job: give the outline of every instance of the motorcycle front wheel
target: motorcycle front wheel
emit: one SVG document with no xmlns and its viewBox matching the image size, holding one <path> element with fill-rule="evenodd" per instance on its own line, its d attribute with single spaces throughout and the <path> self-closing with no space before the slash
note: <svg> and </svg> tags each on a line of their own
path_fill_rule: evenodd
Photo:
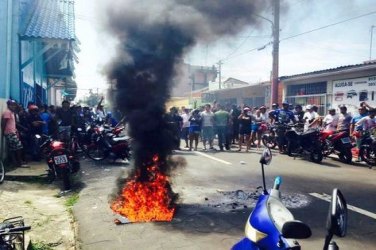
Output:
<svg viewBox="0 0 376 250">
<path fill-rule="evenodd" d="M 265 147 L 272 149 L 274 149 L 277 145 L 275 137 L 270 135 L 263 135 L 262 138 L 262 142 Z"/>
<path fill-rule="evenodd" d="M 343 162 L 347 164 L 351 164 L 352 162 L 352 152 L 350 147 L 349 149 L 347 149 L 343 151 L 339 154 L 339 159 Z"/>
<path fill-rule="evenodd" d="M 89 158 L 95 161 L 101 161 L 105 159 L 108 155 L 104 148 L 96 144 L 95 144 L 88 146 L 86 150 L 86 154 L 87 154 Z"/>
<path fill-rule="evenodd" d="M 361 156 L 362 161 L 364 161 L 370 166 L 376 166 L 376 153 L 375 149 L 372 148 L 368 146 L 366 147 L 361 147 L 359 152 L 360 158 Z"/>
<path fill-rule="evenodd" d="M 323 155 L 321 151 L 322 150 L 313 150 L 315 151 L 311 152 L 310 157 L 311 161 L 315 163 L 321 163 L 322 159 L 323 159 Z"/>
</svg>

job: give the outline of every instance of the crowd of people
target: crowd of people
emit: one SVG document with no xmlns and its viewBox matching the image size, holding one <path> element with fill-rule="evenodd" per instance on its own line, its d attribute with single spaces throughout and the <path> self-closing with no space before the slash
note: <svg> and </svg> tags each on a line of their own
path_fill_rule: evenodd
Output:
<svg viewBox="0 0 376 250">
<path fill-rule="evenodd" d="M 198 144 L 201 138 L 203 145 L 203 150 L 213 150 L 213 140 L 217 136 L 219 150 L 230 150 L 231 144 L 237 144 L 237 151 L 243 151 L 243 145 L 247 153 L 252 146 L 259 148 L 262 134 L 272 124 L 292 124 L 296 123 L 300 124 L 305 132 L 314 128 L 321 128 L 333 131 L 348 131 L 350 136 L 354 138 L 358 147 L 360 142 L 362 131 L 367 131 L 376 126 L 376 118 L 375 120 L 376 109 L 372 107 L 365 102 L 360 103 L 359 110 L 359 114 L 353 115 L 347 112 L 346 104 L 338 107 L 340 112 L 336 115 L 336 109 L 330 108 L 326 116 L 320 116 L 318 113 L 318 106 L 314 105 L 306 105 L 303 111 L 303 106 L 299 105 L 293 106 L 287 102 L 283 102 L 281 109 L 277 103 L 272 104 L 270 111 L 263 105 L 259 107 L 228 105 L 222 105 L 215 102 L 213 105 L 207 104 L 197 109 L 191 110 L 184 107 L 180 109 L 173 107 L 169 110 L 173 121 L 176 125 L 176 137 L 181 137 L 185 143 L 185 147 L 191 150 L 197 150 Z M 284 140 L 283 134 L 277 134 L 279 148 L 281 153 Z M 175 148 L 180 150 L 180 140 L 177 138 Z M 280 133 L 285 133 L 282 129 Z"/>
<path fill-rule="evenodd" d="M 278 104 L 273 104 L 270 110 L 265 106 L 253 107 L 245 105 L 239 106 L 235 105 L 207 104 L 197 109 L 191 110 L 185 107 L 177 108 L 173 106 L 167 116 L 175 137 L 175 149 L 180 149 L 180 142 L 182 138 L 185 143 L 185 148 L 192 150 L 198 150 L 198 143 L 202 141 L 204 151 L 209 150 L 214 150 L 214 138 L 218 139 L 217 145 L 220 151 L 231 150 L 231 145 L 235 145 L 238 151 L 248 152 L 253 147 L 260 148 L 262 134 L 273 124 L 287 124 L 300 123 L 305 131 L 319 127 L 334 131 L 348 131 L 359 148 L 362 131 L 366 131 L 376 127 L 376 110 L 365 102 L 360 103 L 357 116 L 349 114 L 345 105 L 339 106 L 340 113 L 336 115 L 336 109 L 330 108 L 326 116 L 320 116 L 316 105 L 306 105 L 304 111 L 301 105 L 293 106 L 287 102 L 283 102 L 281 109 Z M 102 104 L 103 97 L 95 109 L 78 105 L 73 105 L 68 101 L 63 101 L 61 107 L 34 104 L 29 102 L 26 109 L 14 100 L 7 100 L 7 109 L 2 113 L 1 126 L 2 135 L 7 141 L 8 151 L 15 166 L 24 166 L 27 160 L 26 154 L 30 156 L 31 160 L 40 161 L 40 153 L 35 134 L 43 134 L 69 141 L 70 132 L 79 127 L 83 128 L 86 124 L 91 122 L 93 118 L 102 119 L 104 123 L 114 126 L 119 122 L 109 112 L 105 112 Z M 281 151 L 284 140 L 283 134 L 278 135 L 277 129 L 278 144 Z"/>
<path fill-rule="evenodd" d="M 75 131 L 75 128 L 85 128 L 85 124 L 90 123 L 94 117 L 97 119 L 103 119 L 103 122 L 110 125 L 117 124 L 117 122 L 110 112 L 105 113 L 102 105 L 103 97 L 95 109 L 88 107 L 83 107 L 79 105 L 71 105 L 70 101 L 64 100 L 60 107 L 50 106 L 41 104 L 37 105 L 32 102 L 28 103 L 26 109 L 14 100 L 7 100 L 7 109 L 2 113 L 1 124 L 2 137 L 6 139 L 8 152 L 11 160 L 15 167 L 19 167 L 26 166 L 26 162 L 30 160 L 39 161 L 41 157 L 38 143 L 36 135 L 46 135 L 66 141 L 68 141 L 72 131 Z"/>
</svg>

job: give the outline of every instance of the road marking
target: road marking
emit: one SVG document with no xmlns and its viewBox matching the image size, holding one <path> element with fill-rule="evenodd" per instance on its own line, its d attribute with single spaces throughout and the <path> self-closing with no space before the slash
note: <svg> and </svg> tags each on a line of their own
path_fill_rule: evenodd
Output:
<svg viewBox="0 0 376 250">
<path fill-rule="evenodd" d="M 362 214 L 371 218 L 376 219 L 376 214 L 360 208 L 347 204 L 347 208 L 358 213 Z M 324 194 L 313 193 L 309 193 L 310 195 L 315 197 L 326 201 L 331 202 L 331 196 L 327 194 L 323 193 Z"/>
<path fill-rule="evenodd" d="M 229 165 L 232 165 L 232 163 L 228 162 L 223 160 L 209 155 L 201 152 L 195 151 L 196 154 L 200 155 L 213 160 Z"/>
</svg>

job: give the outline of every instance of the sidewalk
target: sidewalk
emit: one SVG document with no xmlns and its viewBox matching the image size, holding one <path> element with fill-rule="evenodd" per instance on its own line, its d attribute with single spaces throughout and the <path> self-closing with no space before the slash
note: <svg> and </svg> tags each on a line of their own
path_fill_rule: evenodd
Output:
<svg viewBox="0 0 376 250">
<path fill-rule="evenodd" d="M 60 190 L 56 184 L 47 184 L 46 163 L 42 161 L 40 162 L 31 162 L 27 168 L 19 168 L 8 170 L 8 172 L 6 167 L 6 174 L 4 183 L 0 185 L 0 203 L 2 204 L 0 212 L 0 222 L 9 217 L 23 216 L 25 224 L 31 226 L 31 230 L 26 232 L 26 236 L 27 242 L 39 243 L 40 246 L 48 246 L 53 249 L 76 249 L 75 243 L 74 222 L 70 209 L 67 205 L 67 201 L 70 197 L 58 198 L 57 195 Z"/>
</svg>

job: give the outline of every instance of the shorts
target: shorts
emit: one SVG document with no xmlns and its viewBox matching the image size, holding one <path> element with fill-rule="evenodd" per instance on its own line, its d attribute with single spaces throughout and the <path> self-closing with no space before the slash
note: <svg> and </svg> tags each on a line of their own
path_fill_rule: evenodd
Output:
<svg viewBox="0 0 376 250">
<path fill-rule="evenodd" d="M 189 129 L 189 134 L 200 134 L 201 131 L 200 126 L 190 126 Z"/>
<path fill-rule="evenodd" d="M 203 127 L 202 130 L 202 134 L 203 140 L 213 140 L 214 136 L 214 132 L 213 127 L 209 127 L 209 126 L 207 127 Z"/>
<path fill-rule="evenodd" d="M 251 131 L 254 132 L 258 132 L 259 128 L 259 125 L 257 124 L 252 124 L 251 127 Z"/>
<path fill-rule="evenodd" d="M 18 135 L 16 133 L 13 133 L 5 135 L 7 141 L 8 147 L 10 151 L 16 151 L 22 149 L 23 149 L 23 147 L 21 141 L 19 139 Z"/>
</svg>

